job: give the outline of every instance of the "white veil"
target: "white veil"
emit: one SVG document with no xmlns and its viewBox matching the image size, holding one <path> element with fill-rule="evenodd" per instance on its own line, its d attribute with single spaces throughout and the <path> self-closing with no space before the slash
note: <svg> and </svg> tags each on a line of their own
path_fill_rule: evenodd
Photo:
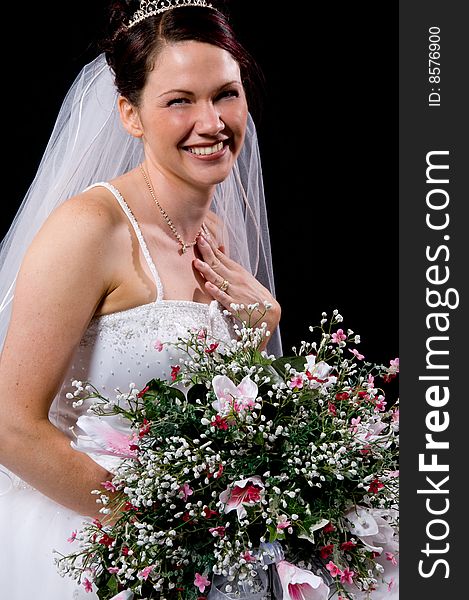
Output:
<svg viewBox="0 0 469 600">
<path fill-rule="evenodd" d="M 118 95 L 112 74 L 103 53 L 82 69 L 66 96 L 36 175 L 7 234 L 0 245 L 0 349 L 2 348 L 9 321 L 17 273 L 27 249 L 39 229 L 53 210 L 64 201 L 96 182 L 109 180 L 135 167 L 143 158 L 142 142 L 128 134 L 121 124 L 116 102 Z M 217 186 L 212 207 L 224 224 L 223 240 L 231 257 L 247 269 L 274 294 L 274 285 L 269 234 L 257 137 L 253 120 L 249 117 L 245 143 L 230 176 Z M 269 343 L 268 351 L 278 356 L 282 353 L 278 328 Z"/>
</svg>

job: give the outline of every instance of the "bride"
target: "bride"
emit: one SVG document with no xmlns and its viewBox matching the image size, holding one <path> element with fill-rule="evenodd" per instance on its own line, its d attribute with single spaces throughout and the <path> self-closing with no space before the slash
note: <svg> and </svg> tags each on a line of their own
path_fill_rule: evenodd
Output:
<svg viewBox="0 0 469 600">
<path fill-rule="evenodd" d="M 168 377 L 179 357 L 166 344 L 164 352 L 156 352 L 160 341 L 171 342 L 191 328 L 205 328 L 215 340 L 228 340 L 234 334 L 230 304 L 271 303 L 272 307 L 263 317 L 272 333 L 269 352 L 280 352 L 278 329 L 281 309 L 275 299 L 260 165 L 254 126 L 248 112 L 245 84 L 250 80 L 250 57 L 237 41 L 223 14 L 203 1 L 143 2 L 132 8 L 133 2 L 113 2 L 111 33 L 103 54 L 83 69 L 66 98 L 37 176 L 1 248 L 0 344 L 4 340 L 0 366 L 0 464 L 0 588 L 8 600 L 61 600 L 97 597 L 68 578 L 60 578 L 53 561 L 55 551 L 68 553 L 68 539 L 84 518 L 97 518 L 99 509 L 91 492 L 110 476 L 106 469 L 71 447 L 76 419 L 88 408 L 73 406 L 71 381 L 91 381 L 105 393 L 142 386 L 153 377 Z"/>
</svg>

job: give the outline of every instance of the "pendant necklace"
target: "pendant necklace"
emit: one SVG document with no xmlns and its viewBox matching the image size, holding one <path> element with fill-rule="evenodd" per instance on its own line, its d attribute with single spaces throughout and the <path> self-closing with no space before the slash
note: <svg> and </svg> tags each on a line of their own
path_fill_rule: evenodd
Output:
<svg viewBox="0 0 469 600">
<path fill-rule="evenodd" d="M 189 248 L 194 247 L 197 243 L 197 238 L 202 232 L 206 230 L 206 226 L 203 222 L 201 228 L 197 234 L 195 239 L 191 242 L 185 242 L 177 231 L 172 222 L 169 216 L 160 204 L 154 192 L 153 187 L 150 181 L 149 177 L 146 173 L 141 163 L 139 166 L 147 186 L 152 197 L 154 201 L 161 213 L 164 219 L 173 233 L 181 247 L 182 254 L 185 254 Z"/>
</svg>

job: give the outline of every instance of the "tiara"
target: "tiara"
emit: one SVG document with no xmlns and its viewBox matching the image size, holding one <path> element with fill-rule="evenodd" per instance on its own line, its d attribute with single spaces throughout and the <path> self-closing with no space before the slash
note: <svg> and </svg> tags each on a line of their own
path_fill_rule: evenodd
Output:
<svg viewBox="0 0 469 600">
<path fill-rule="evenodd" d="M 215 8 L 205 0 L 141 0 L 140 7 L 133 15 L 127 25 L 128 29 L 149 17 L 180 7 L 192 6 L 196 7 Z"/>
</svg>

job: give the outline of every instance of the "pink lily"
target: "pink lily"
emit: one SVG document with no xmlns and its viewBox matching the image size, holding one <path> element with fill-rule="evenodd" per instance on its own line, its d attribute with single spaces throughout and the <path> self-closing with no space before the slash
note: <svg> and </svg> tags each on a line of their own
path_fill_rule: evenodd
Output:
<svg viewBox="0 0 469 600">
<path fill-rule="evenodd" d="M 283 600 L 327 600 L 329 593 L 329 588 L 322 579 L 311 572 L 297 567 L 286 561 L 279 561 L 276 566 L 283 593 Z"/>
<path fill-rule="evenodd" d="M 257 397 L 258 387 L 256 383 L 251 380 L 249 376 L 244 377 L 237 387 L 228 377 L 222 375 L 218 375 L 213 378 L 212 385 L 217 398 L 212 404 L 213 408 L 224 417 L 233 411 L 239 413 L 253 408 Z"/>
<path fill-rule="evenodd" d="M 236 509 L 239 521 L 243 519 L 248 515 L 244 506 L 253 506 L 261 501 L 264 489 L 264 485 L 259 477 L 254 476 L 241 480 L 237 481 L 232 484 L 224 491 L 219 496 L 219 500 L 225 504 L 224 512 L 228 513 Z"/>
<path fill-rule="evenodd" d="M 367 446 L 371 444 L 375 444 L 381 447 L 388 447 L 391 442 L 388 436 L 380 434 L 387 428 L 387 424 L 382 422 L 379 416 L 376 416 L 374 420 L 364 424 L 358 424 L 355 434 L 356 438 L 362 442 Z"/>
<path fill-rule="evenodd" d="M 86 453 L 98 455 L 105 455 L 123 458 L 136 458 L 136 449 L 132 447 L 138 439 L 135 434 L 129 430 L 128 423 L 119 415 L 106 417 L 106 420 L 96 416 L 91 416 L 81 415 L 77 421 L 77 426 L 83 431 L 85 435 L 78 434 L 76 441 L 71 442 L 72 447 L 77 450 Z"/>
</svg>

